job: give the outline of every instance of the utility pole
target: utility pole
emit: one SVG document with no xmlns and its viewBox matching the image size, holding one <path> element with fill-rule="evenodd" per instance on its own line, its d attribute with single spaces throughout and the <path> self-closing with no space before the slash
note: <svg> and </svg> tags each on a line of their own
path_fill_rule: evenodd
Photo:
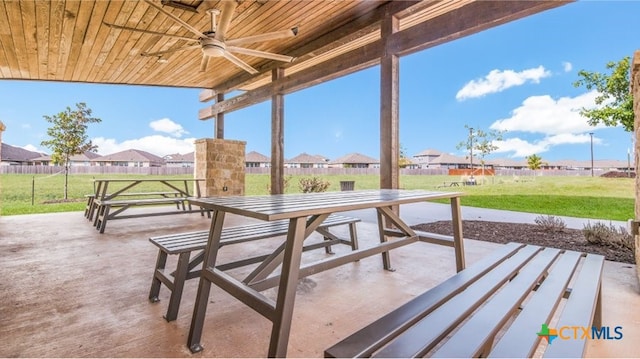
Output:
<svg viewBox="0 0 640 359">
<path fill-rule="evenodd" d="M 593 147 L 593 132 L 591 132 L 589 133 L 590 137 L 590 143 L 591 161 L 591 176 L 594 177 L 594 166 Z"/>
<path fill-rule="evenodd" d="M 473 179 L 473 128 L 470 127 L 469 130 L 469 137 L 470 147 L 469 145 L 470 153 L 470 158 L 471 176 L 472 181 Z"/>
</svg>

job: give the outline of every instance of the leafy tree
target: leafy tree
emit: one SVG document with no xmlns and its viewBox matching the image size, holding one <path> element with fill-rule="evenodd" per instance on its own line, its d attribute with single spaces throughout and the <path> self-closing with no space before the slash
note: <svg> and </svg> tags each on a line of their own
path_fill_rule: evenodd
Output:
<svg viewBox="0 0 640 359">
<path fill-rule="evenodd" d="M 405 168 L 408 166 L 412 163 L 410 159 L 407 157 L 406 153 L 406 149 L 404 146 L 400 145 L 399 162 L 399 167 L 401 168 Z"/>
<path fill-rule="evenodd" d="M 542 165 L 542 158 L 539 156 L 535 154 L 526 157 L 528 166 L 528 168 L 534 170 L 534 171 L 540 169 Z"/>
<path fill-rule="evenodd" d="M 64 192 L 64 199 L 68 199 L 68 175 L 70 163 L 70 157 L 74 155 L 81 154 L 87 151 L 95 152 L 97 149 L 88 138 L 86 131 L 89 123 L 100 123 L 102 119 L 91 117 L 92 110 L 87 107 L 85 103 L 77 103 L 75 111 L 68 107 L 64 111 L 52 116 L 43 116 L 46 121 L 53 125 L 47 129 L 47 135 L 51 138 L 40 143 L 53 151 L 51 158 L 54 164 L 63 165 L 65 173 Z"/>
<path fill-rule="evenodd" d="M 485 161 L 485 157 L 493 152 L 499 148 L 495 143 L 495 141 L 503 141 L 503 131 L 492 130 L 487 132 L 479 128 L 476 133 L 476 139 L 475 148 L 480 157 L 482 168 L 482 175 L 484 179 Z"/>
<path fill-rule="evenodd" d="M 609 74 L 582 70 L 578 72 L 580 79 L 573 83 L 575 87 L 585 86 L 589 90 L 596 89 L 599 93 L 595 100 L 596 108 L 588 109 L 584 107 L 580 110 L 580 114 L 588 118 L 588 123 L 593 126 L 601 123 L 607 126 L 613 126 L 622 125 L 626 131 L 632 132 L 634 127 L 633 99 L 630 89 L 630 57 L 628 56 L 617 62 L 610 62 L 606 64 L 607 70 L 611 70 Z"/>
<path fill-rule="evenodd" d="M 474 150 L 480 158 L 480 160 L 482 167 L 482 175 L 484 178 L 485 160 L 484 162 L 485 157 L 499 148 L 495 143 L 495 141 L 502 141 L 503 137 L 502 136 L 504 132 L 495 130 L 486 131 L 481 129 L 475 129 L 466 124 L 465 127 L 469 132 L 467 140 L 461 142 L 457 145 L 457 149 L 465 149 L 470 152 L 468 157 L 471 161 L 471 172 L 473 176 L 473 155 Z"/>
</svg>

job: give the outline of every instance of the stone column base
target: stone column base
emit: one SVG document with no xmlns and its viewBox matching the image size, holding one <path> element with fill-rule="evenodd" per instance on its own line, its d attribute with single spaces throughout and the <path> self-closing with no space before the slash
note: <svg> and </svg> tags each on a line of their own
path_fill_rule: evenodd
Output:
<svg viewBox="0 0 640 359">
<path fill-rule="evenodd" d="M 219 139 L 200 139 L 195 141 L 195 164 L 194 177 L 200 179 L 205 179 L 203 187 L 201 183 L 201 194 L 204 196 L 219 196 L 244 195 L 245 191 L 245 148 L 246 142 L 242 141 Z"/>
</svg>

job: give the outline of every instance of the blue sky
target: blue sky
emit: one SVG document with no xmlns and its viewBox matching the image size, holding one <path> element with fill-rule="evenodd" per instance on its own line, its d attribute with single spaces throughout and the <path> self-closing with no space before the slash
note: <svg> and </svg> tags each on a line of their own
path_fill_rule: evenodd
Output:
<svg viewBox="0 0 640 359">
<path fill-rule="evenodd" d="M 628 150 L 632 147 L 631 134 L 621 128 L 589 127 L 585 119 L 579 116 L 576 109 L 592 105 L 595 94 L 573 86 L 578 70 L 605 71 L 606 62 L 620 60 L 640 49 L 640 27 L 636 26 L 640 5 L 638 1 L 583 1 L 563 6 L 402 58 L 400 62 L 400 143 L 409 156 L 429 148 L 464 156 L 455 146 L 468 135 L 465 125 L 477 128 L 507 130 L 499 149 L 491 158 L 519 158 L 536 153 L 547 161 L 565 159 L 586 160 L 590 158 L 590 139 L 589 132 L 593 132 L 594 158 L 626 160 Z M 192 152 L 194 139 L 213 137 L 214 122 L 197 120 L 198 110 L 207 105 L 198 101 L 199 89 L 173 89 L 152 87 L 53 83 L 22 81 L 0 81 L 0 120 L 7 126 L 2 142 L 48 153 L 39 143 L 46 138 L 47 124 L 42 115 L 53 115 L 78 102 L 85 102 L 103 122 L 91 126 L 88 133 L 103 155 L 130 148 L 141 149 L 161 155 Z M 379 67 L 369 69 L 285 96 L 285 157 L 290 158 L 302 152 L 321 155 L 333 159 L 355 151 L 379 159 Z M 247 141 L 246 150 L 270 155 L 270 101 L 226 115 L 225 138 Z"/>
</svg>

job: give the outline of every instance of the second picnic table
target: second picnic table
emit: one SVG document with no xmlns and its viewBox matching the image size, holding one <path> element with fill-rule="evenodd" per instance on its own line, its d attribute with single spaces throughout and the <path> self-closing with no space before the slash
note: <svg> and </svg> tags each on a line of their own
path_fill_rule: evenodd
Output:
<svg viewBox="0 0 640 359">
<path fill-rule="evenodd" d="M 204 215 L 204 210 L 200 208 L 194 210 L 186 198 L 191 197 L 200 197 L 201 193 L 199 184 L 204 179 L 184 178 L 138 178 L 134 179 L 94 179 L 95 193 L 88 196 L 87 205 L 85 212 L 87 219 L 92 220 L 97 229 L 103 234 L 108 220 L 174 214 L 198 212 Z M 176 209 L 172 211 L 149 212 L 121 215 L 126 210 L 135 206 L 149 206 L 175 203 Z M 117 208 L 113 213 L 111 208 Z"/>
</svg>

